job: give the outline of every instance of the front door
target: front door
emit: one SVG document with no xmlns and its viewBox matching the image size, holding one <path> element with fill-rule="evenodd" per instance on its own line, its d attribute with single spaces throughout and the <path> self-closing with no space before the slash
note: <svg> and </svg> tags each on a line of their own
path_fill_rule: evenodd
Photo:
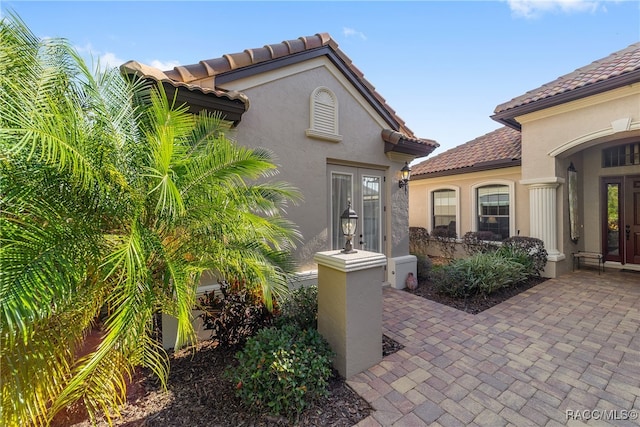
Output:
<svg viewBox="0 0 640 427">
<path fill-rule="evenodd" d="M 328 174 L 331 199 L 330 197 L 329 232 L 331 249 L 344 249 L 345 238 L 340 227 L 340 216 L 347 207 L 349 201 L 351 201 L 352 209 L 358 214 L 358 221 L 356 233 L 352 242 L 354 249 L 383 253 L 384 230 L 383 226 L 384 202 L 384 171 L 380 170 L 334 165 L 328 165 Z"/>
<path fill-rule="evenodd" d="M 630 176 L 607 177 L 602 179 L 603 196 L 602 200 L 603 212 L 603 232 L 602 236 L 603 244 L 603 252 L 607 261 L 615 261 L 624 264 L 640 264 L 640 176 Z"/>
<path fill-rule="evenodd" d="M 625 198 L 627 201 L 625 204 L 624 229 L 625 262 L 633 264 L 640 264 L 640 176 L 625 177 Z"/>
</svg>

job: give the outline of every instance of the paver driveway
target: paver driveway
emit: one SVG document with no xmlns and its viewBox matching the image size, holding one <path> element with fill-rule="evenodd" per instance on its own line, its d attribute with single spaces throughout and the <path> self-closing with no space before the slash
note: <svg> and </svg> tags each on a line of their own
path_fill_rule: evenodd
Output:
<svg viewBox="0 0 640 427">
<path fill-rule="evenodd" d="M 406 347 L 367 370 L 348 379 L 348 384 L 372 405 L 376 411 L 357 426 L 420 426 L 425 425 L 460 426 L 475 425 L 482 426 L 639 425 L 640 403 L 640 273 L 607 272 L 601 275 L 594 271 L 582 270 L 543 283 L 499 305 L 476 315 L 468 314 L 405 292 L 387 288 L 383 294 L 383 332 Z"/>
</svg>

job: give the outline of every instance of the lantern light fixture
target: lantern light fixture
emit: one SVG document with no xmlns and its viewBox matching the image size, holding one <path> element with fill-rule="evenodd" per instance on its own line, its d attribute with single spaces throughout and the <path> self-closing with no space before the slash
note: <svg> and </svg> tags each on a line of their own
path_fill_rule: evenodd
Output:
<svg viewBox="0 0 640 427">
<path fill-rule="evenodd" d="M 401 170 L 401 178 L 399 181 L 399 188 L 404 188 L 405 190 L 405 194 L 407 193 L 407 189 L 411 174 L 411 169 L 406 161 L 405 164 Z"/>
<path fill-rule="evenodd" d="M 356 212 L 351 208 L 351 202 L 352 201 L 348 200 L 348 205 L 346 209 L 342 213 L 340 218 L 342 231 L 346 239 L 345 247 L 342 253 L 348 254 L 352 253 L 356 253 L 357 251 L 353 249 L 352 240 L 355 234 L 357 227 L 357 222 L 358 216 Z"/>
</svg>

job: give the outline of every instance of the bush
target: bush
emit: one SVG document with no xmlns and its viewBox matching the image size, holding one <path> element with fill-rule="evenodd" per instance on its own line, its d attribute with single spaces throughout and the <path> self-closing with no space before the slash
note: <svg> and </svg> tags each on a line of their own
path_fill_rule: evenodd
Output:
<svg viewBox="0 0 640 427">
<path fill-rule="evenodd" d="M 499 246 L 495 243 L 490 243 L 495 241 L 495 234 L 489 231 L 477 231 L 475 232 L 467 232 L 463 237 L 463 241 L 462 245 L 465 251 L 469 255 L 473 255 L 477 253 L 487 253 L 496 250 Z"/>
<path fill-rule="evenodd" d="M 318 301 L 317 299 L 318 291 L 317 285 L 311 286 L 304 286 L 294 290 L 281 301 L 279 305 L 280 309 L 280 315 L 278 318 L 277 323 L 282 326 L 289 324 L 295 325 L 301 329 L 308 329 L 310 328 L 317 329 L 317 323 Z"/>
<path fill-rule="evenodd" d="M 456 239 L 457 237 L 456 232 L 448 228 L 437 228 L 432 230 L 431 237 L 438 245 L 441 251 L 442 256 L 448 259 L 453 259 L 454 257 L 456 246 Z"/>
<path fill-rule="evenodd" d="M 419 254 L 414 254 L 417 259 L 417 277 L 418 281 L 426 280 L 429 276 L 432 268 L 432 263 L 431 259 L 427 255 Z"/>
<path fill-rule="evenodd" d="M 476 292 L 470 286 L 467 281 L 464 273 L 461 269 L 453 268 L 451 264 L 434 267 L 430 275 L 430 279 L 435 285 L 437 292 L 449 295 L 455 298 L 467 298 Z"/>
<path fill-rule="evenodd" d="M 218 340 L 220 345 L 232 347 L 242 345 L 250 337 L 256 334 L 259 330 L 272 325 L 275 318 L 267 309 L 259 296 L 244 287 L 243 282 L 236 282 L 232 284 L 222 283 L 220 289 L 222 296 L 215 292 L 205 294 L 200 300 L 200 307 L 204 312 L 201 316 L 203 320 L 204 329 L 212 330 L 212 337 Z"/>
<path fill-rule="evenodd" d="M 427 254 L 427 249 L 430 241 L 430 237 L 428 232 L 426 228 L 420 227 L 409 227 L 409 237 L 410 253 L 416 255 L 418 254 L 425 255 Z"/>
<path fill-rule="evenodd" d="M 468 258 L 456 260 L 438 271 L 436 281 L 438 291 L 460 298 L 466 298 L 478 294 L 486 296 L 503 287 L 523 281 L 527 278 L 527 270 L 526 266 L 497 252 L 479 253 Z"/>
<path fill-rule="evenodd" d="M 544 269 L 547 262 L 548 254 L 541 239 L 522 236 L 512 236 L 503 241 L 503 247 L 511 248 L 515 250 L 519 250 L 526 254 L 525 256 L 531 260 L 530 275 L 534 275 L 539 276 Z"/>
<path fill-rule="evenodd" d="M 293 325 L 287 325 L 281 328 L 265 328 L 246 341 L 244 349 L 236 354 L 238 366 L 227 370 L 224 375 L 235 384 L 236 394 L 247 406 L 267 411 L 273 414 L 291 415 L 300 413 L 312 399 L 327 395 L 328 380 L 331 374 L 331 363 L 332 353 L 326 341 L 315 329 L 300 330 Z"/>
</svg>

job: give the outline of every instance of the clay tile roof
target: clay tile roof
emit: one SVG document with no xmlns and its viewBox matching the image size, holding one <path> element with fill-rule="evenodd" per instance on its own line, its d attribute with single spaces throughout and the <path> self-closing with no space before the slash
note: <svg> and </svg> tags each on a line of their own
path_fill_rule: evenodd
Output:
<svg viewBox="0 0 640 427">
<path fill-rule="evenodd" d="M 232 99 L 242 99 L 248 107 L 248 99 L 243 93 L 222 91 L 216 84 L 216 78 L 222 79 L 221 75 L 242 69 L 249 69 L 260 64 L 313 51 L 317 49 L 328 49 L 334 63 L 338 62 L 340 67 L 356 85 L 360 87 L 363 94 L 390 124 L 394 127 L 393 131 L 400 132 L 403 136 L 402 143 L 417 144 L 432 150 L 439 145 L 435 141 L 417 138 L 405 123 L 387 103 L 385 99 L 378 93 L 373 85 L 365 79 L 363 74 L 339 48 L 337 42 L 327 33 L 318 33 L 312 36 L 301 37 L 275 44 L 266 45 L 260 48 L 247 49 L 242 52 L 225 54 L 218 58 L 206 59 L 194 64 L 177 66 L 170 70 L 163 71 L 131 61 L 120 67 L 124 72 L 133 73 L 149 78 L 194 90 L 201 88 L 203 92 L 228 97 Z M 429 154 L 423 150 L 422 155 Z"/>
<path fill-rule="evenodd" d="M 538 88 L 530 91 L 505 103 L 498 105 L 494 112 L 498 114 L 514 108 L 535 103 L 539 101 L 554 97 L 614 79 L 623 77 L 630 73 L 640 71 L 640 42 L 631 45 L 626 48 L 578 69 Z"/>
<path fill-rule="evenodd" d="M 521 135 L 519 131 L 505 126 L 466 143 L 453 148 L 420 163 L 412 166 L 412 178 L 428 178 L 434 174 L 442 175 L 466 173 L 471 171 L 513 166 L 520 164 L 521 158 Z"/>
<path fill-rule="evenodd" d="M 425 141 L 416 137 L 406 124 L 386 102 L 384 98 L 378 93 L 373 85 L 365 79 L 363 74 L 339 48 L 337 42 L 327 33 L 318 33 L 312 36 L 305 36 L 275 44 L 266 45 L 260 48 L 247 49 L 239 53 L 226 54 L 219 58 L 207 59 L 195 64 L 180 66 L 164 72 L 167 77 L 178 82 L 187 83 L 197 85 L 203 82 L 215 82 L 215 77 L 221 74 L 239 69 L 317 49 L 328 47 L 371 95 L 393 119 L 398 125 L 398 130 L 404 134 L 408 140 Z"/>
<path fill-rule="evenodd" d="M 219 98 L 226 98 L 233 101 L 241 101 L 245 106 L 246 110 L 249 105 L 249 101 L 245 94 L 235 91 L 230 91 L 214 88 L 213 85 L 195 85 L 177 81 L 158 69 L 133 61 L 128 61 L 120 66 L 120 70 L 125 74 L 132 74 L 142 78 L 151 79 L 161 83 L 168 83 L 176 87 L 183 87 L 191 91 L 196 91 L 208 94 L 212 94 Z"/>
</svg>

